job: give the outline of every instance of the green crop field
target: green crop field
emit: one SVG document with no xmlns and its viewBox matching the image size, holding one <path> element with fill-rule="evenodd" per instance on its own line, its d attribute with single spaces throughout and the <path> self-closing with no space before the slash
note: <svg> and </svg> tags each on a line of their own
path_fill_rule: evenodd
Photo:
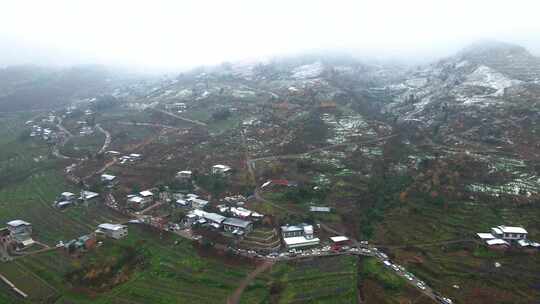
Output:
<svg viewBox="0 0 540 304">
<path fill-rule="evenodd" d="M 503 224 L 508 225 L 523 225 L 529 232 L 530 239 L 536 240 L 540 234 L 538 218 L 540 209 L 533 205 L 520 207 L 495 201 L 491 204 L 464 202 L 451 202 L 447 207 L 431 205 L 427 203 L 411 201 L 387 214 L 380 226 L 377 235 L 378 243 L 388 245 L 395 261 L 401 264 L 431 286 L 454 299 L 464 303 L 476 302 L 482 299 L 488 302 L 503 299 L 509 303 L 531 303 L 532 299 L 540 297 L 540 292 L 532 292 L 531 285 L 526 282 L 540 282 L 539 272 L 540 258 L 537 254 L 528 254 L 515 249 L 505 252 L 497 252 L 489 250 L 480 242 L 474 242 L 476 232 L 489 232 L 490 227 Z M 495 267 L 495 263 L 499 263 L 501 267 Z M 393 247 L 394 243 L 402 246 Z M 454 284 L 460 288 L 453 288 Z"/>
<path fill-rule="evenodd" d="M 234 266 L 224 263 L 216 258 L 206 258 L 200 257 L 191 242 L 169 233 L 162 234 L 147 227 L 136 225 L 129 225 L 129 237 L 118 241 L 106 240 L 103 246 L 97 248 L 78 259 L 69 257 L 61 251 L 56 251 L 19 259 L 18 263 L 24 271 L 32 272 L 57 289 L 60 297 L 55 303 L 215 303 L 224 303 L 228 296 L 252 268 L 252 266 Z M 132 272 L 127 281 L 112 288 L 96 291 L 68 280 L 66 274 L 91 266 L 99 269 L 99 265 L 121 260 L 122 253 L 129 248 L 136 248 L 144 252 L 143 265 Z M 260 289 L 250 288 L 244 294 L 249 303 L 258 303 Z"/>
<path fill-rule="evenodd" d="M 84 157 L 99 151 L 103 144 L 105 139 L 105 135 L 99 131 L 95 131 L 93 134 L 82 136 L 76 136 L 67 141 L 64 146 L 59 151 L 64 155 L 72 157 Z"/>
<path fill-rule="evenodd" d="M 271 274 L 273 282 L 274 288 L 279 291 L 279 303 L 355 303 L 357 299 L 357 257 L 349 256 L 341 256 L 339 257 L 330 257 L 293 261 L 286 263 L 281 263 L 274 266 Z"/>
</svg>

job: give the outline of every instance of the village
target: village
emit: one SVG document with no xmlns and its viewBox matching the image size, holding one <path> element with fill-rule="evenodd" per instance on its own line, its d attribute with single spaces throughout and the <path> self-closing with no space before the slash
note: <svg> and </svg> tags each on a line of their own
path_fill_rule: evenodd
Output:
<svg viewBox="0 0 540 304">
<path fill-rule="evenodd" d="M 352 102 L 354 93 L 342 88 L 341 77 L 371 72 L 360 68 L 337 67 L 327 70 L 321 61 L 289 66 L 289 62 L 276 70 L 257 70 L 234 66 L 218 72 L 201 71 L 150 81 L 135 82 L 115 88 L 107 95 L 75 99 L 69 106 L 25 116 L 19 140 L 32 156 L 26 159 L 11 156 L 28 168 L 28 174 L 13 177 L 39 181 L 6 198 L 18 208 L 3 215 L 0 244 L 0 260 L 32 267 L 33 260 L 58 255 L 70 266 L 59 275 L 75 289 L 88 283 L 68 276 L 74 268 L 94 273 L 90 267 L 96 255 L 143 247 L 181 255 L 194 254 L 207 263 L 207 257 L 222 264 L 257 268 L 268 265 L 310 265 L 312 270 L 332 259 L 354 259 L 353 276 L 364 280 L 354 287 L 356 292 L 390 288 L 389 297 L 404 299 L 420 297 L 428 302 L 455 303 L 488 294 L 483 285 L 470 285 L 477 277 L 487 280 L 504 277 L 507 287 L 492 297 L 510 294 L 521 296 L 528 287 L 515 277 L 514 264 L 523 271 L 536 261 L 540 247 L 534 215 L 540 184 L 535 163 L 487 144 L 454 145 L 454 137 L 428 141 L 421 132 L 397 124 L 393 117 L 374 115 L 369 105 Z M 121 286 L 150 262 L 152 275 L 175 277 L 179 265 L 142 253 L 131 273 L 121 273 L 122 283 L 100 282 L 90 292 L 105 292 L 99 285 Z M 368 88 L 360 94 L 373 103 L 403 89 L 390 87 Z M 252 283 L 280 293 L 279 273 L 268 271 Z M 35 173 L 33 166 L 43 168 L 48 174 Z M 18 282 L 12 287 L 27 292 Z M 165 248 L 155 244 L 169 240 Z"/>
<path fill-rule="evenodd" d="M 132 219 L 122 223 L 103 223 L 97 226 L 95 231 L 71 240 L 59 240 L 55 249 L 64 250 L 68 255 L 79 256 L 103 244 L 102 239 L 107 238 L 115 240 L 122 239 L 128 235 L 130 225 L 148 225 L 160 230 L 175 234 L 200 243 L 208 243 L 217 248 L 225 247 L 231 252 L 239 256 L 274 261 L 340 255 L 360 255 L 376 257 L 384 265 L 409 282 L 441 303 L 454 303 L 448 298 L 440 295 L 402 266 L 391 261 L 386 254 L 366 241 L 359 241 L 338 233 L 316 221 L 309 223 L 301 222 L 289 223 L 279 226 L 272 226 L 264 214 L 245 208 L 250 198 L 239 194 L 212 200 L 211 196 L 181 191 L 173 191 L 167 186 L 161 185 L 127 195 L 122 199 L 117 199 L 113 194 L 114 190 L 122 181 L 122 177 L 103 172 L 97 181 L 103 191 L 99 193 L 83 189 L 79 193 L 61 192 L 51 206 L 60 210 L 79 205 L 102 204 Z M 9 261 L 22 256 L 48 250 L 56 250 L 32 239 L 32 224 L 20 219 L 15 219 L 7 223 L 7 227 L 0 230 L 0 245 L 3 261 Z M 478 246 L 485 246 L 491 250 L 522 250 L 532 254 L 540 249 L 540 244 L 527 239 L 527 231 L 521 227 L 498 226 L 491 228 L 491 233 L 477 233 Z M 298 187 L 298 183 L 282 179 L 266 181 L 256 189 L 255 193 Z M 186 189 L 199 189 L 194 180 L 193 171 L 183 170 L 175 173 L 174 180 Z M 234 173 L 234 168 L 220 163 L 209 167 L 209 176 L 221 179 L 230 178 Z M 119 159 L 120 164 L 139 161 L 144 157 L 140 154 L 123 155 L 114 151 L 106 151 L 107 156 Z M 323 206 L 309 206 L 309 213 L 330 213 L 332 208 Z"/>
</svg>

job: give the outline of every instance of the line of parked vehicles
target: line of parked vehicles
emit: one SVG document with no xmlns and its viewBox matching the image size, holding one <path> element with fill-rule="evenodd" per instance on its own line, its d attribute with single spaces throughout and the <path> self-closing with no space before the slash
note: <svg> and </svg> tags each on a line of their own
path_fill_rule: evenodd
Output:
<svg viewBox="0 0 540 304">
<path fill-rule="evenodd" d="M 406 270 L 403 266 L 393 263 L 389 260 L 387 255 L 381 252 L 374 248 L 375 252 L 376 250 L 375 256 L 382 260 L 384 265 L 389 268 L 395 271 L 399 275 L 403 277 L 412 283 L 418 288 L 423 291 L 426 291 L 432 294 L 434 298 L 442 304 L 453 304 L 452 300 L 446 297 L 444 297 L 433 291 L 428 289 L 428 287 L 425 282 L 417 278 L 411 273 Z"/>
</svg>

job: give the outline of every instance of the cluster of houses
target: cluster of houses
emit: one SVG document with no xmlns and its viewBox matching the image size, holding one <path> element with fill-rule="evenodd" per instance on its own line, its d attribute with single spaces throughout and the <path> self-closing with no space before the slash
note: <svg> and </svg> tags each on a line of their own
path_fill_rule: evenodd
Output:
<svg viewBox="0 0 540 304">
<path fill-rule="evenodd" d="M 48 140 L 53 138 L 55 135 L 55 134 L 51 129 L 43 127 L 41 127 L 38 125 L 33 125 L 31 128 L 30 137 L 40 137 L 44 140 Z"/>
<path fill-rule="evenodd" d="M 507 226 L 501 225 L 500 226 L 492 227 L 490 233 L 477 233 L 477 235 L 489 248 L 494 249 L 504 250 L 509 248 L 513 245 L 519 248 L 528 249 L 540 249 L 540 243 L 535 242 L 527 239 L 528 231 L 522 227 Z"/>
<path fill-rule="evenodd" d="M 187 208 L 202 209 L 206 207 L 209 203 L 209 201 L 204 199 L 200 197 L 196 194 L 191 193 L 186 195 L 179 193 L 175 193 L 173 196 L 175 200 L 175 206 L 179 208 Z"/>
<path fill-rule="evenodd" d="M 85 235 L 79 237 L 65 242 L 60 241 L 57 247 L 63 247 L 65 251 L 71 254 L 76 254 L 88 251 L 96 247 L 98 237 L 117 239 L 125 238 L 128 234 L 128 229 L 126 225 L 119 224 L 103 223 L 98 226 L 96 230 L 92 233 Z"/>
<path fill-rule="evenodd" d="M 185 216 L 184 223 L 188 226 L 199 225 L 203 227 L 209 227 L 218 230 L 222 229 L 227 232 L 231 233 L 234 235 L 242 236 L 250 233 L 253 229 L 253 223 L 251 220 L 243 219 L 232 217 L 226 217 L 220 214 L 208 212 L 204 211 L 200 209 L 194 209 Z"/>
<path fill-rule="evenodd" d="M 109 150 L 111 151 L 106 151 L 105 154 L 119 159 L 120 164 L 133 163 L 141 160 L 143 156 L 141 155 L 143 154 L 133 153 L 125 155 L 117 151 Z"/>
<path fill-rule="evenodd" d="M 81 121 L 77 121 L 77 123 L 80 127 L 79 134 L 81 136 L 90 135 L 94 133 L 94 129 L 93 127 L 88 125 L 88 122 L 84 120 L 79 120 Z"/>
<path fill-rule="evenodd" d="M 220 213 L 225 214 L 244 219 L 247 218 L 261 219 L 265 216 L 264 215 L 251 210 L 247 209 L 243 207 L 228 206 L 223 204 L 216 206 Z"/>
<path fill-rule="evenodd" d="M 32 237 L 32 225 L 25 221 L 17 219 L 18 220 L 13 220 L 7 223 L 5 228 L 0 229 L 0 246 L 5 248 L 13 246 L 17 249 L 23 249 L 32 245 L 35 243 Z"/>
<path fill-rule="evenodd" d="M 72 206 L 78 203 L 89 202 L 99 197 L 99 194 L 91 191 L 82 190 L 79 196 L 77 196 L 73 193 L 69 192 L 62 192 L 57 198 L 53 204 L 53 206 L 62 209 Z"/>
</svg>

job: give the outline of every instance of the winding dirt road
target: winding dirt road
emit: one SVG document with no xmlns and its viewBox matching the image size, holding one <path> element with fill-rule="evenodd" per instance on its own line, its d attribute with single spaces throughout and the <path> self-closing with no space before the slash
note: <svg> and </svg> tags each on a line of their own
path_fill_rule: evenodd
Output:
<svg viewBox="0 0 540 304">
<path fill-rule="evenodd" d="M 241 296 L 246 287 L 260 274 L 270 269 L 273 265 L 275 261 L 269 261 L 267 260 L 262 263 L 256 267 L 257 268 L 247 275 L 241 282 L 237 289 L 229 296 L 226 303 L 229 304 L 239 304 Z"/>
</svg>

